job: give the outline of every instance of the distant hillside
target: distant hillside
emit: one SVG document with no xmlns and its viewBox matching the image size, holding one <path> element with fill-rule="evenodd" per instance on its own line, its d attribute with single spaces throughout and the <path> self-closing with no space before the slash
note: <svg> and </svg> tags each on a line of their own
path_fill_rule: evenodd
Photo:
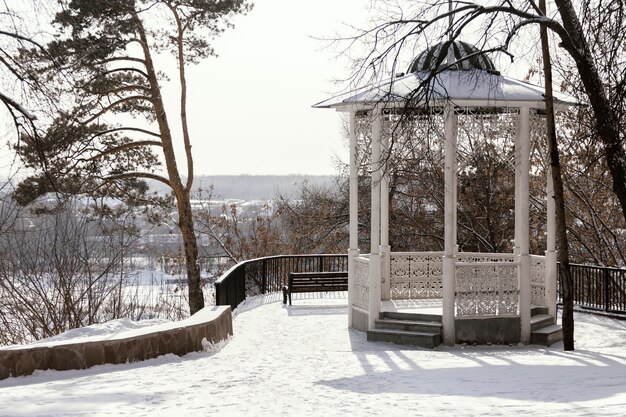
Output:
<svg viewBox="0 0 626 417">
<path fill-rule="evenodd" d="M 325 176 L 285 175 L 218 175 L 214 176 L 197 176 L 194 181 L 194 194 L 199 189 L 203 189 L 203 195 L 207 195 L 209 188 L 213 185 L 213 199 L 268 200 L 276 198 L 279 194 L 289 196 L 297 196 L 301 185 L 306 181 L 309 185 L 328 187 L 334 187 L 337 177 L 329 175 Z M 155 183 L 150 186 L 155 190 L 161 192 L 168 192 L 167 187 Z"/>
</svg>

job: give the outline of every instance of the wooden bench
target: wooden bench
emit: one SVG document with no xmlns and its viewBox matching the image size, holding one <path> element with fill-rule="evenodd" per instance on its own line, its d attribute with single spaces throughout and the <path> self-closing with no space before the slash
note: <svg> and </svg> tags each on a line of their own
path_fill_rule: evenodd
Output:
<svg viewBox="0 0 626 417">
<path fill-rule="evenodd" d="M 320 292 L 337 291 L 348 291 L 348 271 L 338 271 L 336 272 L 291 272 L 288 276 L 288 286 L 283 288 L 283 304 L 286 304 L 288 298 L 290 306 L 292 304 L 291 295 L 293 293 Z"/>
</svg>

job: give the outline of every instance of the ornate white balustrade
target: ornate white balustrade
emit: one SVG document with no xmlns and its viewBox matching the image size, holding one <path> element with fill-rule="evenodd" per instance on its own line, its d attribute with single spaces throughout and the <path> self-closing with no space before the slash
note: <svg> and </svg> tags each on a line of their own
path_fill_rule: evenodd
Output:
<svg viewBox="0 0 626 417">
<path fill-rule="evenodd" d="M 545 283 L 546 277 L 546 262 L 545 256 L 531 255 L 530 258 L 530 266 L 531 298 L 531 304 L 538 305 L 546 305 L 546 287 Z"/>
<path fill-rule="evenodd" d="M 519 314 L 519 286 L 518 273 L 519 263 L 511 260 L 502 262 L 456 262 L 456 317 L 487 316 L 507 316 Z"/>
<path fill-rule="evenodd" d="M 488 316 L 510 316 L 519 314 L 519 264 L 513 254 L 471 253 L 463 252 L 457 254 L 455 266 L 456 270 L 456 290 L 455 308 L 457 317 Z M 442 268 L 443 252 L 418 252 L 414 253 L 390 253 L 390 299 L 437 299 L 443 297 Z M 545 257 L 531 254 L 531 292 L 533 304 L 545 305 Z M 360 292 L 356 292 L 358 298 L 367 294 L 367 259 L 362 258 L 356 272 L 361 276 Z M 364 308 L 367 304 L 366 298 L 362 298 L 359 305 Z"/>
<path fill-rule="evenodd" d="M 392 299 L 425 299 L 442 298 L 443 290 L 442 278 L 443 274 L 442 259 L 443 252 L 421 252 L 417 253 L 393 253 L 390 255 L 391 261 L 390 265 L 391 269 L 390 278 L 390 295 Z"/>
<path fill-rule="evenodd" d="M 467 252 L 459 252 L 456 256 L 456 261 L 462 263 L 470 263 L 493 262 L 515 262 L 514 254 L 510 253 L 489 253 Z"/>
<path fill-rule="evenodd" d="M 355 258 L 354 266 L 355 264 L 355 279 L 354 288 L 355 292 L 354 305 L 367 311 L 369 307 L 369 260 L 367 257 L 359 256 Z"/>
</svg>

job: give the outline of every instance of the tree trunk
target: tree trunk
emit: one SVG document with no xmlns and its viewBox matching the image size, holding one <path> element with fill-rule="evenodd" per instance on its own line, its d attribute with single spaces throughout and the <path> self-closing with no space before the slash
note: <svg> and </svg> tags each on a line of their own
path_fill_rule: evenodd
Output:
<svg viewBox="0 0 626 417">
<path fill-rule="evenodd" d="M 584 31 L 573 6 L 571 0 L 555 0 L 565 29 L 569 35 L 569 39 L 563 39 L 563 47 L 568 51 L 575 61 L 581 79 L 595 116 L 597 133 L 602 141 L 605 149 L 608 168 L 613 180 L 613 190 L 619 200 L 625 221 L 626 221 L 626 149 L 620 139 L 620 134 L 617 117 L 606 94 L 602 80 L 599 74 L 589 48 Z"/>
<path fill-rule="evenodd" d="M 189 193 L 185 190 L 181 190 L 181 198 L 177 198 L 177 202 L 179 217 L 179 225 L 182 236 L 186 262 L 189 299 L 190 314 L 193 314 L 200 310 L 204 307 L 204 300 L 201 283 L 200 270 L 198 266 L 198 254 L 197 243 L 194 228 L 192 208 L 190 202 Z"/>
<path fill-rule="evenodd" d="M 573 283 L 569 266 L 569 257 L 566 220 L 565 215 L 564 191 L 555 125 L 553 93 L 552 88 L 552 71 L 547 28 L 541 25 L 540 32 L 545 82 L 546 119 L 548 156 L 553 183 L 556 213 L 556 230 L 558 246 L 558 259 L 560 263 L 560 273 L 562 285 L 563 301 L 563 308 L 562 323 L 564 339 L 564 350 L 569 351 L 574 349 L 573 287 Z M 540 0 L 539 6 L 543 13 L 546 14 L 545 0 Z"/>
<path fill-rule="evenodd" d="M 190 200 L 189 191 L 184 187 L 178 170 L 171 132 L 156 73 L 149 48 L 146 34 L 141 21 L 135 12 L 134 16 L 137 27 L 144 55 L 146 71 L 150 85 L 152 101 L 159 129 L 162 146 L 169 182 L 176 199 L 179 216 L 178 224 L 181 231 L 186 262 L 189 297 L 190 314 L 192 315 L 204 307 L 204 299 L 201 284 L 200 273 L 197 261 L 198 256 L 197 243 L 193 223 L 193 215 Z M 189 184 L 193 180 L 188 179 Z"/>
</svg>

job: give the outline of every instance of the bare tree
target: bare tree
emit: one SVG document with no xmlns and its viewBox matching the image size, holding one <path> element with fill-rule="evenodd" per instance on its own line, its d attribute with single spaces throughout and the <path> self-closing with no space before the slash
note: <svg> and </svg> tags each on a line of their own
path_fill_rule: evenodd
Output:
<svg viewBox="0 0 626 417">
<path fill-rule="evenodd" d="M 355 63 L 355 70 L 351 78 L 356 83 L 383 78 L 386 74 L 399 72 L 402 51 L 413 51 L 421 45 L 445 39 L 455 40 L 465 33 L 470 33 L 481 53 L 498 52 L 514 57 L 514 42 L 529 43 L 518 35 L 527 27 L 544 27 L 559 39 L 559 45 L 572 59 L 594 116 L 594 130 L 603 146 L 608 168 L 612 178 L 612 188 L 622 208 L 622 217 L 626 220 L 626 150 L 624 144 L 623 114 L 626 107 L 625 95 L 626 73 L 623 60 L 624 42 L 622 34 L 626 20 L 624 16 L 624 5 L 621 0 L 603 1 L 584 1 L 581 21 L 571 0 L 555 0 L 559 15 L 546 16 L 534 0 L 498 1 L 489 5 L 460 1 L 439 0 L 427 4 L 415 3 L 382 2 L 384 10 L 382 22 L 370 28 L 360 30 L 353 36 L 345 38 L 351 46 L 365 44 L 366 50 Z M 607 60 L 610 74 L 603 76 L 598 63 Z M 424 99 L 426 91 L 413 93 L 415 100 Z M 440 56 L 438 64 L 442 64 L 440 70 L 447 68 L 443 63 L 445 56 Z M 589 46 L 594 45 L 595 53 Z"/>
<path fill-rule="evenodd" d="M 210 194 L 202 199 L 203 205 L 195 214 L 199 232 L 204 233 L 219 251 L 219 255 L 227 257 L 231 266 L 245 260 L 268 256 L 292 253 L 292 249 L 285 242 L 281 228 L 281 217 L 280 209 L 276 210 L 272 202 L 263 202 L 247 210 L 239 204 L 232 202 L 214 203 Z"/>
<path fill-rule="evenodd" d="M 546 115 L 547 149 L 549 159 L 550 173 L 554 189 L 555 207 L 557 227 L 557 238 L 559 245 L 558 258 L 560 262 L 561 279 L 563 291 L 563 314 L 562 321 L 564 340 L 564 351 L 574 350 L 574 321 L 573 310 L 574 294 L 573 281 L 570 273 L 569 256 L 569 247 L 567 235 L 567 227 L 565 215 L 565 206 L 564 191 L 555 122 L 555 115 L 552 82 L 552 67 L 547 28 L 543 25 L 540 29 L 543 69 L 544 67 Z M 541 0 L 539 5 L 541 13 L 546 14 L 546 7 L 545 0 Z"/>
<path fill-rule="evenodd" d="M 0 249 L 2 256 L 0 263 L 0 325 L 4 336 L 0 343 L 21 343 L 29 340 L 52 336 L 73 328 L 80 327 L 128 315 L 134 307 L 126 303 L 126 295 L 122 290 L 125 284 L 123 258 L 134 239 L 132 229 L 120 234 L 120 228 L 102 219 L 92 218 L 79 210 L 80 205 L 69 204 L 46 214 L 34 215 L 28 210 L 18 210 L 15 206 L 11 213 L 13 226 L 0 235 Z M 8 199 L 3 202 L 3 206 L 13 206 Z"/>
<path fill-rule="evenodd" d="M 298 196 L 281 196 L 278 201 L 278 210 L 288 246 L 293 253 L 305 253 L 309 254 L 322 253 L 339 253 L 344 252 L 348 244 L 348 204 L 347 181 L 340 177 L 335 188 L 312 186 L 303 182 Z"/>
</svg>

